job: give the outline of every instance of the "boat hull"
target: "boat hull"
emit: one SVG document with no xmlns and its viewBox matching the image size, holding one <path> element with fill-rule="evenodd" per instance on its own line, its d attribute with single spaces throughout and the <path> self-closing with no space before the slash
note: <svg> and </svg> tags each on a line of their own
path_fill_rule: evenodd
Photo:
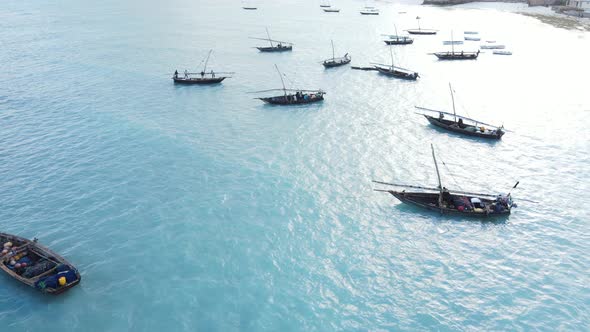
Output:
<svg viewBox="0 0 590 332">
<path fill-rule="evenodd" d="M 292 46 L 285 46 L 281 47 L 255 47 L 261 52 L 281 52 L 292 51 Z"/>
<path fill-rule="evenodd" d="M 17 251 L 21 253 L 25 251 L 32 252 L 27 256 L 34 255 L 47 258 L 56 263 L 56 266 L 61 264 L 71 266 L 71 271 L 75 271 L 76 280 L 70 282 L 57 288 L 44 288 L 41 292 L 54 295 L 58 295 L 79 284 L 81 280 L 81 276 L 76 268 L 64 258 L 47 248 L 33 241 L 18 236 L 5 233 L 0 233 L 0 244 L 3 244 L 7 242 L 12 242 Z M 17 273 L 16 269 L 10 269 L 5 262 L 10 259 L 10 253 L 0 256 L 0 269 L 16 280 L 30 287 L 38 289 L 35 286 L 36 282 L 41 280 L 46 277 L 51 276 L 56 274 L 55 267 L 38 275 L 27 278 Z"/>
<path fill-rule="evenodd" d="M 428 210 L 438 212 L 442 214 L 457 215 L 468 217 L 482 218 L 508 216 L 511 212 L 511 206 L 506 206 L 502 205 L 500 209 L 496 209 L 496 204 L 501 204 L 494 200 L 477 197 L 482 202 L 483 208 L 466 208 L 461 210 L 453 205 L 453 201 L 461 197 L 465 198 L 470 201 L 473 196 L 465 196 L 451 195 L 448 204 L 443 202 L 443 207 L 440 207 L 438 202 L 440 194 L 436 193 L 413 192 L 397 191 L 387 191 L 392 195 L 403 203 L 419 207 Z"/>
<path fill-rule="evenodd" d="M 409 34 L 420 35 L 433 35 L 437 34 L 437 31 L 429 30 L 411 29 L 410 30 L 406 30 Z"/>
<path fill-rule="evenodd" d="M 387 69 L 379 67 L 374 67 L 382 74 L 391 77 L 408 80 L 416 80 L 419 76 L 419 74 L 415 72 L 413 73 L 408 73 L 400 71 Z"/>
<path fill-rule="evenodd" d="M 296 98 L 295 95 L 279 96 L 271 97 L 257 98 L 264 102 L 273 105 L 282 105 L 284 106 L 289 105 L 293 105 L 308 104 L 323 101 L 324 99 L 323 94 L 316 94 L 312 95 L 308 95 L 308 98 Z"/>
<path fill-rule="evenodd" d="M 385 44 L 390 45 L 404 45 L 413 44 L 413 39 L 409 39 L 407 40 L 384 40 Z"/>
<path fill-rule="evenodd" d="M 324 12 L 333 13 L 339 13 L 340 11 L 340 9 L 323 9 Z"/>
<path fill-rule="evenodd" d="M 442 52 L 432 53 L 440 60 L 474 60 L 478 58 L 479 52 L 480 51 L 476 52 Z"/>
<path fill-rule="evenodd" d="M 334 61 L 331 59 L 326 60 L 322 63 L 325 68 L 332 68 L 348 64 L 351 62 L 351 58 L 347 58 L 347 59 L 338 60 Z"/>
<path fill-rule="evenodd" d="M 446 130 L 464 135 L 482 138 L 493 139 L 500 139 L 505 133 L 501 130 L 492 130 L 486 129 L 483 131 L 481 131 L 481 127 L 479 128 L 472 126 L 466 126 L 462 128 L 455 122 L 450 120 L 446 120 L 427 115 L 424 115 L 429 122 L 433 125 Z"/>
<path fill-rule="evenodd" d="M 228 77 L 226 77 L 220 76 L 222 77 L 208 78 L 183 78 L 179 77 L 177 78 L 173 78 L 174 83 L 180 84 L 193 85 L 199 85 L 216 84 L 221 83 L 221 82 Z"/>
</svg>

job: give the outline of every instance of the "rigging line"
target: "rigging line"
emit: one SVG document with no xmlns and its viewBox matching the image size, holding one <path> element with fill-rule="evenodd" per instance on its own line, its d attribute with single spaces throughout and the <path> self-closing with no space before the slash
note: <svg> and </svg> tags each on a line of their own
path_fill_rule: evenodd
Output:
<svg viewBox="0 0 590 332">
<path fill-rule="evenodd" d="M 454 176 L 453 176 L 451 171 L 445 162 L 442 159 L 440 160 L 443 165 L 446 169 L 448 173 L 448 174 L 451 178 L 456 186 L 463 191 L 464 190 L 459 184 L 459 183 Z"/>
</svg>

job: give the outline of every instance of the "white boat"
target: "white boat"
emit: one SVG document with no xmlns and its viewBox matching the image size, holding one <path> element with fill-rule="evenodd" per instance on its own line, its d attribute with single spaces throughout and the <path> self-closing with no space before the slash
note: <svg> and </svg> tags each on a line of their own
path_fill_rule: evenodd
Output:
<svg viewBox="0 0 590 332">
<path fill-rule="evenodd" d="M 482 39 L 479 37 L 474 37 L 466 36 L 463 38 L 467 41 L 479 41 Z"/>
<path fill-rule="evenodd" d="M 474 31 L 464 31 L 464 34 L 478 34 L 478 32 Z"/>
<path fill-rule="evenodd" d="M 512 55 L 512 52 L 511 51 L 501 50 L 497 50 L 493 51 L 493 54 L 502 55 Z"/>
<path fill-rule="evenodd" d="M 367 6 L 360 10 L 360 13 L 363 15 L 379 15 L 379 9 L 374 7 Z"/>
</svg>

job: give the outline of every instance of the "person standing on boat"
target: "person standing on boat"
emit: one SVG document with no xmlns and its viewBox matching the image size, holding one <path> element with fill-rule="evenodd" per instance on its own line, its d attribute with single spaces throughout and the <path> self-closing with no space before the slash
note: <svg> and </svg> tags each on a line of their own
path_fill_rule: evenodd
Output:
<svg viewBox="0 0 590 332">
<path fill-rule="evenodd" d="M 184 75 L 185 76 L 183 77 L 188 78 L 188 72 L 185 68 Z"/>
<path fill-rule="evenodd" d="M 204 78 L 205 73 L 203 72 L 205 71 L 202 71 L 200 72 L 201 78 Z"/>
<path fill-rule="evenodd" d="M 213 70 L 211 70 L 212 79 L 213 78 L 215 78 L 215 75 Z"/>
<path fill-rule="evenodd" d="M 177 79 L 178 77 L 178 72 L 176 69 L 174 73 L 174 78 Z"/>
</svg>

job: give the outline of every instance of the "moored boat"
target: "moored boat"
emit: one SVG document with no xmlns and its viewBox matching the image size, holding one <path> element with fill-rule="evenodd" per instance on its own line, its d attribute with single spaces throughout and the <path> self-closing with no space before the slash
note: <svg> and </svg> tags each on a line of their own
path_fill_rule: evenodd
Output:
<svg viewBox="0 0 590 332">
<path fill-rule="evenodd" d="M 325 12 L 332 13 L 336 13 L 340 12 L 340 9 L 336 8 L 332 8 L 333 7 L 329 8 L 323 8 L 324 13 Z"/>
<path fill-rule="evenodd" d="M 418 15 L 416 18 L 418 26 L 418 28 L 416 29 L 408 29 L 404 31 L 406 31 L 410 34 L 419 35 L 436 35 L 438 30 L 432 29 L 425 29 L 421 28 L 420 23 L 420 19 L 421 19 Z"/>
<path fill-rule="evenodd" d="M 421 191 L 391 190 L 375 189 L 375 191 L 386 192 L 395 197 L 403 203 L 419 207 L 427 210 L 434 211 L 444 214 L 452 214 L 470 217 L 494 217 L 507 216 L 516 205 L 512 200 L 511 193 L 494 195 L 485 193 L 475 193 L 449 189 L 443 187 L 439 170 L 433 146 L 431 145 L 433 158 L 438 180 L 438 187 L 427 187 L 384 182 L 372 180 L 375 183 L 402 188 L 418 189 Z M 512 188 L 513 189 L 517 187 L 519 183 L 518 181 Z"/>
<path fill-rule="evenodd" d="M 495 50 L 494 49 L 493 54 L 500 55 L 512 55 L 512 52 L 511 51 L 503 50 Z"/>
<path fill-rule="evenodd" d="M 351 58 L 347 52 L 343 57 L 337 58 L 335 57 L 334 46 L 332 39 L 331 41 L 332 50 L 333 54 L 333 57 L 329 59 L 324 60 L 322 64 L 326 68 L 331 68 L 344 65 L 347 64 L 351 62 Z"/>
<path fill-rule="evenodd" d="M 393 52 L 390 44 L 389 48 L 391 60 L 391 65 L 382 64 L 376 63 L 372 63 L 377 71 L 382 74 L 392 77 L 408 80 L 416 80 L 420 76 L 417 72 L 404 68 L 394 66 L 394 61 Z"/>
<path fill-rule="evenodd" d="M 417 113 L 422 115 L 433 125 L 446 130 L 453 132 L 476 137 L 492 139 L 500 139 L 505 133 L 503 126 L 495 126 L 477 120 L 462 116 L 456 114 L 453 91 L 451 85 L 449 84 L 453 109 L 453 113 L 449 113 L 444 111 L 430 109 L 416 106 L 417 109 L 431 114 Z M 434 116 L 433 114 L 438 114 L 438 116 Z"/>
<path fill-rule="evenodd" d="M 283 91 L 282 95 L 267 97 L 258 97 L 257 99 L 261 100 L 266 103 L 276 105 L 293 105 L 314 103 L 316 102 L 323 101 L 325 92 L 321 89 L 317 90 L 291 89 L 287 89 L 284 84 L 283 75 L 279 70 L 277 65 L 275 63 L 275 67 L 280 78 L 283 88 L 281 89 L 273 89 L 253 92 L 256 93 L 261 93 L 275 91 Z"/>
<path fill-rule="evenodd" d="M 217 73 L 212 70 L 209 72 L 207 72 L 207 66 L 212 50 L 210 50 L 204 62 L 204 66 L 200 73 L 192 73 L 187 70 L 184 71 L 184 76 L 179 76 L 177 69 L 174 73 L 172 78 L 175 83 L 184 84 L 198 84 L 202 85 L 211 84 L 216 84 L 221 82 L 227 78 L 232 76 L 224 76 L 224 74 L 233 74 L 228 72 L 217 72 Z"/>
<path fill-rule="evenodd" d="M 453 34 L 451 31 L 451 41 L 443 41 L 443 44 L 447 45 L 451 45 L 451 51 L 444 51 L 432 53 L 434 55 L 440 60 L 470 60 L 477 59 L 480 53 L 479 49 L 477 52 L 455 51 L 454 44 L 463 44 L 463 41 L 457 41 L 453 40 Z"/>
<path fill-rule="evenodd" d="M 271 46 L 261 46 L 255 47 L 261 52 L 279 52 L 292 51 L 293 47 L 293 44 L 289 42 L 280 41 L 271 39 L 268 29 L 269 28 L 266 28 L 267 36 L 269 38 L 262 38 L 250 37 L 251 39 L 264 40 L 269 42 Z M 273 44 L 273 42 L 275 43 L 277 44 Z"/>
<path fill-rule="evenodd" d="M 408 36 L 402 36 L 398 35 L 397 28 L 395 24 L 394 23 L 395 34 L 393 35 L 383 35 L 388 37 L 389 38 L 383 41 L 388 45 L 406 45 L 411 44 L 415 41 L 414 40 Z"/>
<path fill-rule="evenodd" d="M 5 233 L 0 233 L 0 245 L 3 248 L 0 257 L 1 262 L 0 267 L 7 274 L 18 281 L 26 285 L 37 289 L 42 292 L 55 295 L 62 293 L 78 284 L 81 280 L 81 276 L 76 268 L 64 258 L 47 248 L 39 244 L 36 239 L 30 240 L 18 236 Z"/>
<path fill-rule="evenodd" d="M 371 6 L 366 6 L 360 10 L 360 14 L 363 15 L 379 15 L 379 9 Z"/>
</svg>

